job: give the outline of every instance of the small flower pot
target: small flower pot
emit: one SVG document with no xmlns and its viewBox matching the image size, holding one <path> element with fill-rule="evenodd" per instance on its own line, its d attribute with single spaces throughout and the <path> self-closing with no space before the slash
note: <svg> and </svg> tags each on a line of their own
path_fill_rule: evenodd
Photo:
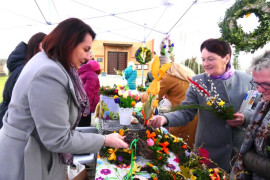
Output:
<svg viewBox="0 0 270 180">
<path fill-rule="evenodd" d="M 119 108 L 119 117 L 120 125 L 126 125 L 126 126 L 131 124 L 131 123 L 133 108 Z"/>
</svg>

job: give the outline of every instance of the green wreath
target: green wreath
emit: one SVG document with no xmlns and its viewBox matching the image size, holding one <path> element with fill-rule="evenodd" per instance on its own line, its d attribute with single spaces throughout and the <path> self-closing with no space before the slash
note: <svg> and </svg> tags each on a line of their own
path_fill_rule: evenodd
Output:
<svg viewBox="0 0 270 180">
<path fill-rule="evenodd" d="M 222 34 L 222 39 L 224 39 L 230 43 L 234 45 L 237 52 L 243 51 L 248 52 L 255 52 L 259 48 L 264 46 L 270 39 L 270 3 L 263 0 L 238 0 L 233 6 L 226 11 L 225 17 L 223 21 L 219 23 L 220 31 Z M 248 34 L 243 31 L 241 26 L 238 26 L 236 20 L 241 17 L 251 13 L 253 13 L 259 18 L 260 26 L 252 32 Z"/>
<path fill-rule="evenodd" d="M 147 48 L 145 47 L 142 47 L 138 48 L 138 49 L 135 54 L 136 61 L 137 61 L 141 64 L 145 64 L 150 61 L 151 61 L 152 55 L 151 51 Z M 145 58 L 142 57 L 142 52 L 145 56 Z"/>
</svg>

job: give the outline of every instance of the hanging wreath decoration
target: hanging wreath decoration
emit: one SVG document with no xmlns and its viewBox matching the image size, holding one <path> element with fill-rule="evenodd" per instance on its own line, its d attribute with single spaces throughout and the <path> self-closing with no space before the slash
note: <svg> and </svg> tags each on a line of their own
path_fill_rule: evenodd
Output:
<svg viewBox="0 0 270 180">
<path fill-rule="evenodd" d="M 151 61 L 152 55 L 151 51 L 149 49 L 145 47 L 142 47 L 138 48 L 138 49 L 135 54 L 136 61 L 137 61 L 141 64 L 145 64 Z M 142 52 L 144 57 L 145 55 L 145 58 L 142 57 Z"/>
<path fill-rule="evenodd" d="M 259 48 L 263 47 L 270 39 L 270 2 L 266 2 L 265 0 L 238 0 L 233 6 L 226 11 L 225 17 L 223 21 L 219 23 L 220 31 L 222 34 L 222 39 L 224 39 L 230 43 L 234 45 L 237 52 L 243 51 L 248 52 L 255 52 Z M 258 17 L 260 24 L 253 32 L 249 33 L 245 33 L 242 29 L 242 27 L 237 25 L 237 19 L 242 17 L 245 15 L 247 16 L 253 12 L 257 18 Z"/>
</svg>

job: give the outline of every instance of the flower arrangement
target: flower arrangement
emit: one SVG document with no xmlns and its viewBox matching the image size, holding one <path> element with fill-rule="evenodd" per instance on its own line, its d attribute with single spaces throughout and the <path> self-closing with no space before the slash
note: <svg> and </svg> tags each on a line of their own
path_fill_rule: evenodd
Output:
<svg viewBox="0 0 270 180">
<path fill-rule="evenodd" d="M 225 18 L 219 24 L 220 30 L 222 34 L 222 38 L 226 40 L 231 44 L 235 45 L 235 48 L 237 52 L 241 51 L 252 52 L 256 51 L 259 48 L 264 46 L 270 39 L 269 18 L 270 20 L 270 4 L 264 0 L 249 1 L 245 0 L 237 0 L 233 6 L 226 11 Z M 242 27 L 237 25 L 237 19 L 238 19 L 244 16 L 248 17 L 253 12 L 257 18 L 258 17 L 260 23 L 259 27 L 254 30 L 254 32 L 249 33 L 245 33 L 242 28 Z"/>
<path fill-rule="evenodd" d="M 203 84 L 201 85 L 198 83 L 188 78 L 190 84 L 194 91 L 198 92 L 201 96 L 205 97 L 206 101 L 206 106 L 204 105 L 195 104 L 187 105 L 181 105 L 172 109 L 172 111 L 174 111 L 184 109 L 199 109 L 209 111 L 217 115 L 217 116 L 226 120 L 229 119 L 234 119 L 234 113 L 233 106 L 227 104 L 220 98 L 218 93 L 217 95 L 216 88 L 213 83 L 211 78 L 208 80 L 211 85 L 211 89 L 212 90 L 208 91 L 206 85 Z"/>
<path fill-rule="evenodd" d="M 140 99 L 138 94 L 134 94 L 134 93 L 130 91 L 126 91 L 124 87 L 123 86 L 119 86 L 117 87 L 118 95 L 114 95 L 114 99 L 115 103 L 119 104 L 119 107 L 126 108 L 130 108 L 134 107 L 139 99 Z"/>
<path fill-rule="evenodd" d="M 113 87 L 107 86 L 101 86 L 99 89 L 99 91 L 100 95 L 111 96 L 113 96 L 117 94 L 118 92 L 117 87 L 114 83 Z"/>
<path fill-rule="evenodd" d="M 145 92 L 147 88 L 142 85 L 138 85 L 137 87 L 137 91 L 141 92 Z"/>
<path fill-rule="evenodd" d="M 100 156 L 107 158 L 109 162 L 117 165 L 121 167 L 132 167 L 132 163 L 136 166 L 134 161 L 137 157 L 137 155 L 140 155 L 147 159 L 151 161 L 147 163 L 139 171 L 146 171 L 151 174 L 151 179 L 164 179 L 173 180 L 178 179 L 207 180 L 214 179 L 218 180 L 222 179 L 224 180 L 228 178 L 226 172 L 219 168 L 208 168 L 207 166 L 209 162 L 214 163 L 204 155 L 208 152 L 204 149 L 200 148 L 199 153 L 195 153 L 182 139 L 171 134 L 164 128 L 158 129 L 147 128 L 145 131 L 138 132 L 134 132 L 128 129 L 120 129 L 118 133 L 122 136 L 125 136 L 125 141 L 131 145 L 130 149 L 113 148 L 109 147 L 103 147 L 100 152 Z M 170 156 L 170 152 L 176 155 L 175 161 L 179 162 L 180 171 L 171 170 L 174 169 L 169 167 L 174 166 L 167 161 Z M 136 143 L 136 148 L 132 148 L 132 144 Z"/>
<path fill-rule="evenodd" d="M 140 64 L 145 64 L 151 61 L 152 55 L 151 51 L 147 48 L 145 47 L 142 47 L 138 48 L 138 49 L 135 54 L 135 58 L 137 62 L 138 61 Z M 142 54 L 143 52 L 143 56 L 142 58 Z"/>
</svg>

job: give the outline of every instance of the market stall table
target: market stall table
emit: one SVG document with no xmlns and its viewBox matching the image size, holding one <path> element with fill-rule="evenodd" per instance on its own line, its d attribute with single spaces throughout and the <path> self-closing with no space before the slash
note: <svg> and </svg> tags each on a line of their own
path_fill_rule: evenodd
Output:
<svg viewBox="0 0 270 180">
<path fill-rule="evenodd" d="M 126 166 L 127 165 L 123 165 L 117 166 L 119 165 L 112 164 L 106 159 L 108 158 L 101 158 L 99 155 L 97 159 L 96 169 L 95 180 L 117 179 L 123 179 L 125 175 L 129 172 L 130 168 L 130 165 Z M 170 158 L 168 158 L 168 164 L 165 168 L 168 170 L 180 171 L 179 164 L 179 159 L 172 153 L 170 153 Z M 146 165 L 146 162 L 150 162 L 151 164 L 151 161 L 146 159 L 141 156 L 137 156 L 136 160 L 134 161 L 138 164 L 137 165 L 143 166 L 142 167 Z M 140 179 L 149 178 L 152 176 L 149 173 L 145 172 L 136 173 L 136 175 L 140 177 Z"/>
</svg>

